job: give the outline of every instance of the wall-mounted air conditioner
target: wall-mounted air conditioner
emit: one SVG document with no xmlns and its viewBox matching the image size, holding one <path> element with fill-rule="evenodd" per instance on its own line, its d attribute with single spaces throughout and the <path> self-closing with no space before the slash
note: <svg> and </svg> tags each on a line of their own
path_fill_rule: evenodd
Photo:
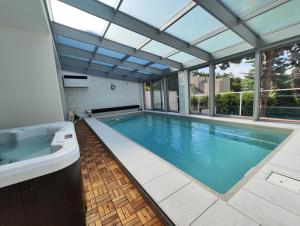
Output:
<svg viewBox="0 0 300 226">
<path fill-rule="evenodd" d="M 69 75 L 65 74 L 64 76 L 63 74 L 64 87 L 78 87 L 82 88 L 83 87 L 89 87 L 89 80 L 87 75 Z"/>
</svg>

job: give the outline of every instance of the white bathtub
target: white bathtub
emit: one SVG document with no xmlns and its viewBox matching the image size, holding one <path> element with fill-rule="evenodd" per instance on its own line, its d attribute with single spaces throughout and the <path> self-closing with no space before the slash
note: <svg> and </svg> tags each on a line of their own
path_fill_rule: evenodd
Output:
<svg viewBox="0 0 300 226">
<path fill-rule="evenodd" d="M 69 166 L 78 160 L 80 156 L 77 140 L 74 127 L 71 122 L 61 122 L 57 123 L 53 123 L 4 130 L 0 130 L 0 143 L 5 142 L 16 141 L 43 135 L 54 135 L 51 145 L 52 152 L 49 154 L 24 160 L 2 165 L 0 165 L 0 188 L 38 177 L 60 170 Z"/>
</svg>

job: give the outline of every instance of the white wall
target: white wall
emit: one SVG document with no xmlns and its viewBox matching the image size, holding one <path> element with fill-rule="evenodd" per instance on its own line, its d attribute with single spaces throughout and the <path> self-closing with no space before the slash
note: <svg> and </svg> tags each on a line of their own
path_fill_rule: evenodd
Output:
<svg viewBox="0 0 300 226">
<path fill-rule="evenodd" d="M 64 121 L 55 64 L 50 35 L 0 26 L 0 107 L 0 128 L 9 128 L 49 122 Z"/>
<path fill-rule="evenodd" d="M 142 95 L 140 85 L 141 83 L 118 80 L 88 75 L 89 79 L 90 86 L 87 88 L 65 88 L 66 102 L 68 111 L 74 110 L 81 116 L 83 116 L 85 110 L 88 110 L 98 108 L 115 107 L 129 105 L 140 105 L 142 108 Z M 75 75 L 83 75 L 71 72 L 64 72 L 63 70 L 62 74 Z M 114 91 L 110 89 L 112 83 L 117 87 Z"/>
</svg>

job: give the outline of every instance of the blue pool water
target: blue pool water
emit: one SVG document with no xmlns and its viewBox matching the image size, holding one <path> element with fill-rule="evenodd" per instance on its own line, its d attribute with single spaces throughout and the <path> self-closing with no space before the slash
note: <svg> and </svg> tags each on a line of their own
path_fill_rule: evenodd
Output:
<svg viewBox="0 0 300 226">
<path fill-rule="evenodd" d="M 274 130 L 250 127 L 219 122 L 216 122 L 151 113 L 139 113 L 116 118 L 105 119 L 103 122 L 115 129 L 129 138 L 145 147 L 162 158 L 166 160 L 209 187 L 222 194 L 227 192 L 231 188 L 243 177 L 246 172 L 256 165 L 290 134 L 286 131 Z"/>
</svg>

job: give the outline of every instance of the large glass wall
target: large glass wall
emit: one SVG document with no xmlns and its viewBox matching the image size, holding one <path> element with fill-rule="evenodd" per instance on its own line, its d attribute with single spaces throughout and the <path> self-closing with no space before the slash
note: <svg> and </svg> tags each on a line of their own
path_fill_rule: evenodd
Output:
<svg viewBox="0 0 300 226">
<path fill-rule="evenodd" d="M 285 119 L 300 120 L 300 43 L 272 50 L 262 53 L 262 71 L 260 81 L 261 79 L 260 117 L 264 117 Z"/>
<path fill-rule="evenodd" d="M 233 59 L 229 61 L 218 64 L 215 68 L 215 73 L 216 77 L 215 82 L 215 90 L 216 96 L 215 100 L 216 110 L 216 114 L 228 115 L 245 116 L 253 116 L 253 101 L 254 79 L 254 74 L 255 70 L 254 65 L 254 55 L 249 55 L 242 57 Z"/>
<path fill-rule="evenodd" d="M 145 109 L 150 110 L 152 109 L 151 104 L 152 99 L 151 96 L 151 86 L 150 82 L 146 82 L 145 84 L 144 82 L 144 93 Z"/>
<path fill-rule="evenodd" d="M 190 95 L 190 109 L 191 113 L 196 113 L 209 114 L 209 69 L 210 68 L 207 67 L 203 68 L 191 71 L 189 75 Z"/>
<path fill-rule="evenodd" d="M 179 111 L 179 91 L 178 80 L 178 76 L 176 75 L 174 76 L 168 77 L 167 80 L 168 98 L 168 111 L 172 111 L 177 112 Z"/>
<path fill-rule="evenodd" d="M 162 80 L 157 80 L 155 81 L 152 82 L 153 97 L 152 95 L 153 101 L 153 109 L 156 110 L 162 110 L 163 105 L 162 98 L 163 100 L 162 95 Z"/>
</svg>

